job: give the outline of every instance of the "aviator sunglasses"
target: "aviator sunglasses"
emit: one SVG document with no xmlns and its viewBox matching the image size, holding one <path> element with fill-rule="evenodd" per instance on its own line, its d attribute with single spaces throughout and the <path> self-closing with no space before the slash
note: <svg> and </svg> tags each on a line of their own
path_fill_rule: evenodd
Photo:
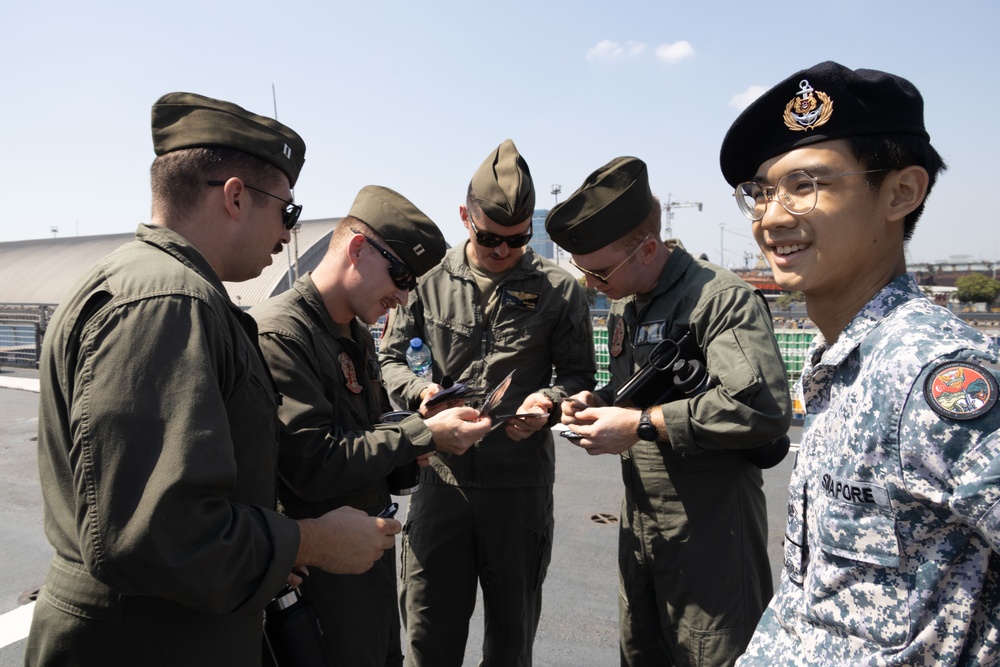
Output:
<svg viewBox="0 0 1000 667">
<path fill-rule="evenodd" d="M 478 230 L 470 213 L 468 219 L 476 236 L 476 240 L 479 245 L 489 248 L 496 248 L 502 244 L 506 243 L 509 248 L 518 248 L 527 244 L 532 237 L 533 231 L 528 231 L 527 233 L 507 236 L 502 236 L 491 233 Z"/>
<path fill-rule="evenodd" d="M 268 192 L 243 182 L 244 187 L 254 191 L 268 196 L 278 200 L 284 203 L 286 207 L 282 212 L 282 218 L 284 227 L 288 230 L 293 229 L 302 211 L 302 205 L 297 205 L 290 201 L 277 196 Z M 224 186 L 226 181 L 218 180 L 210 180 L 205 183 L 210 186 Z"/>
<path fill-rule="evenodd" d="M 361 234 L 369 244 L 373 247 L 389 262 L 388 271 L 390 277 L 395 285 L 400 289 L 410 291 L 416 287 L 416 279 L 414 275 L 407 265 L 378 244 L 365 235 L 352 229 L 355 234 Z"/>
</svg>

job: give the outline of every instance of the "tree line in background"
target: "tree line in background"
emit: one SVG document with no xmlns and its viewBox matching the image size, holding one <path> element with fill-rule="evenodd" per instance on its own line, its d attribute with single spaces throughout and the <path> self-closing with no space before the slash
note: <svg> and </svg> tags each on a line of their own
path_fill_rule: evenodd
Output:
<svg viewBox="0 0 1000 667">
<path fill-rule="evenodd" d="M 983 274 L 971 274 L 958 278 L 955 283 L 957 289 L 956 294 L 957 300 L 962 303 L 992 303 L 1000 293 L 1000 282 Z"/>
</svg>

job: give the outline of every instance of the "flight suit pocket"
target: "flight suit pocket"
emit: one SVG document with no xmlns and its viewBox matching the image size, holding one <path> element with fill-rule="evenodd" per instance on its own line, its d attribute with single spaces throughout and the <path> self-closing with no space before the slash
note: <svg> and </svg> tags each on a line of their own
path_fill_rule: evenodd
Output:
<svg viewBox="0 0 1000 667">
<path fill-rule="evenodd" d="M 555 322 L 548 313 L 514 311 L 513 315 L 498 319 L 494 326 L 493 335 L 495 340 L 500 344 L 510 347 L 516 351 L 520 351 L 524 344 L 535 341 L 548 347 L 550 335 L 555 326 Z"/>
<path fill-rule="evenodd" d="M 745 648 L 749 638 L 744 625 L 739 625 L 735 627 L 709 631 L 691 629 L 689 642 L 690 656 L 689 664 L 693 667 L 709 667 L 720 665 L 729 664 L 742 653 Z"/>
<path fill-rule="evenodd" d="M 454 317 L 439 317 L 431 312 L 425 313 L 425 329 L 429 332 L 440 332 L 446 340 L 449 335 L 457 336 L 462 339 L 472 339 L 476 329 L 475 321 L 467 321 Z M 428 338 L 433 338 L 429 333 Z"/>
<path fill-rule="evenodd" d="M 805 583 L 807 615 L 820 624 L 839 629 L 849 635 L 890 647 L 902 645 L 909 634 L 911 620 L 907 594 L 911 576 L 900 570 L 901 558 L 894 517 L 884 509 L 877 506 L 852 503 L 827 498 L 820 501 L 818 512 L 818 553 L 812 554 Z"/>
</svg>

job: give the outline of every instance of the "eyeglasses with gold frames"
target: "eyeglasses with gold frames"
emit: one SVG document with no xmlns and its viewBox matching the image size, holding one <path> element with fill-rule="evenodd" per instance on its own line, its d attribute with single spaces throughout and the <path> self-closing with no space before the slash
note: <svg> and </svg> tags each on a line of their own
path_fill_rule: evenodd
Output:
<svg viewBox="0 0 1000 667">
<path fill-rule="evenodd" d="M 602 275 L 598 273 L 580 266 L 571 258 L 569 261 L 573 266 L 585 274 L 603 283 L 607 284 L 615 273 L 638 253 L 650 236 L 646 235 L 633 251 L 619 264 L 606 275 Z"/>
<path fill-rule="evenodd" d="M 804 170 L 795 170 L 781 177 L 774 186 L 765 186 L 755 181 L 749 181 L 738 184 L 733 194 L 741 212 L 752 221 L 761 220 L 766 213 L 767 207 L 772 200 L 777 200 L 787 212 L 793 215 L 805 215 L 814 210 L 817 204 L 820 181 L 852 175 L 889 171 L 889 169 L 872 169 L 814 176 Z"/>
</svg>

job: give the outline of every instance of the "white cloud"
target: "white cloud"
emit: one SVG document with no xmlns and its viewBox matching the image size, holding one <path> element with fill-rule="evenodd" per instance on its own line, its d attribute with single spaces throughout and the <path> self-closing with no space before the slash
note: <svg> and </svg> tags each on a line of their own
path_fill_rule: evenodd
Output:
<svg viewBox="0 0 1000 667">
<path fill-rule="evenodd" d="M 732 97 L 728 104 L 729 107 L 733 107 L 742 111 L 765 92 L 767 88 L 757 85 L 752 85 L 743 92 Z"/>
<path fill-rule="evenodd" d="M 670 44 L 663 44 L 657 47 L 655 51 L 657 57 L 661 60 L 669 64 L 673 64 L 694 55 L 694 50 L 691 44 L 687 40 L 683 40 Z"/>
<path fill-rule="evenodd" d="M 640 42 L 629 41 L 622 44 L 612 40 L 604 40 L 588 50 L 586 56 L 587 60 L 597 60 L 606 61 L 637 57 L 645 51 L 646 45 Z"/>
</svg>

